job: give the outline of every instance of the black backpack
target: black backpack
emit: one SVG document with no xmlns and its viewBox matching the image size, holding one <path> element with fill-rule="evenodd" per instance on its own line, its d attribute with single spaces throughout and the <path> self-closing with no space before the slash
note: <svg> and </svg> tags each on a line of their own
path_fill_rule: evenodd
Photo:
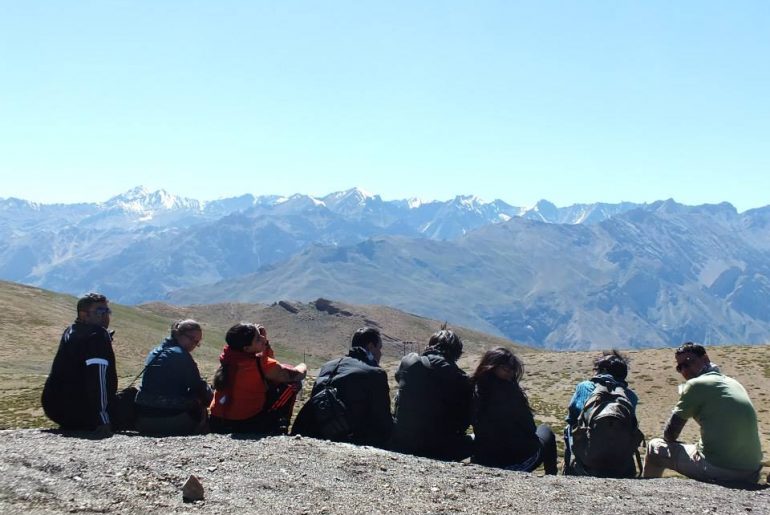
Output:
<svg viewBox="0 0 770 515">
<path fill-rule="evenodd" d="M 332 380 L 336 374 L 343 358 L 341 358 L 337 364 L 326 382 L 317 393 L 310 398 L 307 403 L 310 407 L 314 416 L 318 433 L 325 439 L 339 441 L 349 439 L 351 432 L 351 428 L 348 420 L 347 407 L 340 397 L 336 388 L 332 386 Z"/>
<path fill-rule="evenodd" d="M 622 386 L 618 385 L 611 389 L 600 383 L 596 383 L 595 390 L 587 400 L 578 418 L 576 427 L 572 429 L 572 454 L 574 458 L 574 473 L 605 477 L 628 477 L 635 456 L 640 475 L 642 467 L 638 449 L 644 440 L 644 434 L 639 430 L 633 407 Z"/>
<path fill-rule="evenodd" d="M 156 354 L 143 368 L 141 372 L 132 380 L 129 386 L 117 392 L 114 398 L 108 405 L 108 413 L 110 418 L 111 426 L 113 432 L 136 430 L 136 420 L 138 416 L 137 406 L 135 400 L 139 390 L 133 386 L 136 382 L 144 373 L 147 369 L 162 353 L 162 351 Z"/>
</svg>

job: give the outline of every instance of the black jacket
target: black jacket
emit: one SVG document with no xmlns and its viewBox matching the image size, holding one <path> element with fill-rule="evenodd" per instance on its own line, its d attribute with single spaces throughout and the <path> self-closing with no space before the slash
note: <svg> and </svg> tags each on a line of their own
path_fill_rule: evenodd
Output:
<svg viewBox="0 0 770 515">
<path fill-rule="evenodd" d="M 440 457 L 453 454 L 453 448 L 460 445 L 470 424 L 470 407 L 472 395 L 471 385 L 467 374 L 454 363 L 446 360 L 442 355 L 434 351 L 427 351 L 422 356 L 412 353 L 403 358 L 395 375 L 400 386 L 396 400 L 392 448 L 401 452 L 432 457 Z"/>
<path fill-rule="evenodd" d="M 64 331 L 42 394 L 42 405 L 47 416 L 63 428 L 88 430 L 104 424 L 109 424 L 108 406 L 115 396 L 118 382 L 111 334 L 103 327 L 77 321 Z"/>
<path fill-rule="evenodd" d="M 337 372 L 331 380 L 331 385 L 336 388 L 339 396 L 347 407 L 348 421 L 352 430 L 352 437 L 346 441 L 360 445 L 385 446 L 390 437 L 393 423 L 390 408 L 389 386 L 386 372 L 368 360 L 365 350 L 354 346 L 349 352 L 348 356 L 332 360 L 322 366 L 311 394 L 315 395 L 330 379 L 333 369 L 339 364 Z M 292 434 L 298 434 L 320 438 L 314 417 L 309 404 L 305 404 L 298 414 L 292 428 Z"/>
<path fill-rule="evenodd" d="M 473 403 L 474 449 L 473 461 L 484 465 L 504 467 L 524 462 L 538 451 L 541 445 L 536 433 L 536 427 L 533 415 L 528 406 L 523 393 L 515 383 L 502 380 L 489 373 L 475 388 Z"/>
</svg>

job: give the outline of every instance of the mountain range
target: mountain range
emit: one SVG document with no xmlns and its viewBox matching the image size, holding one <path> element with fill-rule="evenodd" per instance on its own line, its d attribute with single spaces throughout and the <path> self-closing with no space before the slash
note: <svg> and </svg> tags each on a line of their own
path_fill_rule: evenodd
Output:
<svg viewBox="0 0 770 515">
<path fill-rule="evenodd" d="M 438 240 L 451 240 L 477 228 L 519 216 L 559 223 L 591 222 L 605 218 L 608 214 L 630 208 L 631 204 L 578 206 L 560 209 L 543 200 L 529 209 L 513 207 L 501 201 L 486 203 L 475 197 L 461 196 L 446 202 L 422 202 L 416 199 L 387 201 L 356 188 L 318 198 L 299 194 L 288 197 L 247 195 L 207 202 L 175 196 L 165 191 L 152 191 L 139 187 L 100 203 L 62 204 L 40 204 L 13 198 L 0 200 L 0 278 L 69 293 L 98 290 L 121 302 L 136 303 L 164 298 L 167 293 L 178 288 L 206 284 L 254 272 L 261 267 L 285 260 L 315 244 L 338 246 L 354 244 L 370 238 L 395 235 Z"/>
<path fill-rule="evenodd" d="M 764 343 L 770 340 L 770 206 L 739 213 L 729 204 L 685 206 L 670 200 L 644 204 L 584 204 L 560 208 L 544 200 L 529 208 L 516 207 L 499 200 L 487 203 L 473 196 L 459 196 L 447 201 L 385 200 L 356 188 L 318 198 L 306 195 L 254 197 L 250 195 L 205 202 L 138 187 L 103 203 L 41 205 L 18 199 L 0 199 L 0 278 L 73 294 L 98 289 L 119 302 L 136 303 L 165 299 L 183 304 L 228 301 L 271 302 L 280 299 L 311 300 L 322 296 L 362 304 L 381 304 L 475 328 L 531 345 L 554 349 L 667 346 L 689 339 L 714 343 Z"/>
</svg>

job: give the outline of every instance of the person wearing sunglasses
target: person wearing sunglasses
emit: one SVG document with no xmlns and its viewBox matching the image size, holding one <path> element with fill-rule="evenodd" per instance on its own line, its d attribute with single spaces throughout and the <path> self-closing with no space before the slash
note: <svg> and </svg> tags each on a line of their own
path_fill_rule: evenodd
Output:
<svg viewBox="0 0 770 515">
<path fill-rule="evenodd" d="M 77 318 L 64 332 L 43 389 L 41 401 L 46 416 L 65 430 L 79 430 L 94 431 L 97 437 L 109 436 L 112 432 L 109 413 L 109 404 L 114 400 L 118 384 L 115 359 L 112 344 L 113 332 L 108 331 L 111 313 L 106 296 L 98 293 L 89 293 L 79 299 L 76 306 Z"/>
<path fill-rule="evenodd" d="M 190 319 L 175 321 L 171 328 L 170 335 L 147 355 L 141 386 L 136 397 L 137 413 L 136 428 L 140 433 L 159 436 L 197 434 L 206 432 L 208 421 L 207 407 L 213 396 L 212 390 L 201 376 L 197 365 L 191 354 L 201 343 L 203 336 L 202 327 L 197 321 Z"/>
<path fill-rule="evenodd" d="M 661 477 L 663 471 L 668 468 L 695 480 L 757 483 L 762 465 L 762 452 L 759 438 L 756 412 L 745 389 L 737 380 L 722 374 L 717 366 L 712 363 L 704 347 L 688 341 L 675 351 L 676 369 L 686 381 L 680 388 L 680 397 L 664 429 L 663 438 L 653 438 L 648 444 L 644 467 L 643 476 L 649 478 Z M 699 424 L 701 438 L 697 445 L 681 443 L 677 440 L 686 422 L 691 417 Z"/>
</svg>

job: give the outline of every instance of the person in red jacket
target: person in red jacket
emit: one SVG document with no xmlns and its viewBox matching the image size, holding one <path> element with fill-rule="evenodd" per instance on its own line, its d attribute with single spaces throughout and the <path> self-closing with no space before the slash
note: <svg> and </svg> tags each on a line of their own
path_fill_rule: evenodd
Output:
<svg viewBox="0 0 770 515">
<path fill-rule="evenodd" d="M 285 434 L 290 420 L 296 395 L 301 387 L 301 380 L 305 378 L 307 367 L 303 362 L 295 367 L 284 365 L 275 360 L 264 326 L 248 323 L 239 323 L 230 328 L 225 336 L 226 344 L 220 357 L 220 366 L 214 378 L 215 395 L 211 405 L 210 431 L 220 433 L 252 433 Z"/>
</svg>

